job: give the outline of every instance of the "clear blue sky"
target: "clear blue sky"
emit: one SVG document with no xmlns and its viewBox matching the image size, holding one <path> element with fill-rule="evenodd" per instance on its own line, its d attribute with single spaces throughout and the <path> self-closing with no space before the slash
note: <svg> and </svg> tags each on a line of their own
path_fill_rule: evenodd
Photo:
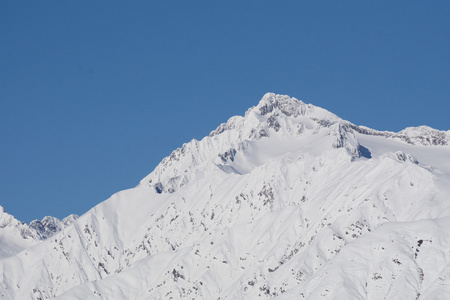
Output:
<svg viewBox="0 0 450 300">
<path fill-rule="evenodd" d="M 27 222 L 50 215 L 62 218 L 71 213 L 82 214 L 117 191 L 133 187 L 173 150 L 193 138 L 200 139 L 233 115 L 242 114 L 267 92 L 286 94 L 327 109 L 354 123 L 382 130 L 398 131 L 408 126 L 428 125 L 443 130 L 450 130 L 450 1 L 16 1 L 2 0 L 0 4 L 0 193 L 0 205 L 20 220 Z"/>
</svg>

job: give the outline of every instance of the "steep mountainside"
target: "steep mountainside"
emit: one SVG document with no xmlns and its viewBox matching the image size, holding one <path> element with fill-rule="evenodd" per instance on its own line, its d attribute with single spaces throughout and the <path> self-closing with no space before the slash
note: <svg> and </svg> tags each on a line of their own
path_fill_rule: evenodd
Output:
<svg viewBox="0 0 450 300">
<path fill-rule="evenodd" d="M 398 133 L 382 132 L 352 124 L 325 110 L 287 96 L 266 94 L 257 106 L 249 109 L 244 116 L 233 117 L 200 141 L 194 140 L 182 146 L 167 157 L 135 188 L 117 193 L 50 238 L 13 256 L 0 260 L 0 299 L 88 299 L 96 297 L 100 299 L 247 299 L 276 297 L 283 299 L 441 299 L 450 294 L 450 192 L 450 132 L 437 131 L 428 127 L 408 128 Z"/>
</svg>

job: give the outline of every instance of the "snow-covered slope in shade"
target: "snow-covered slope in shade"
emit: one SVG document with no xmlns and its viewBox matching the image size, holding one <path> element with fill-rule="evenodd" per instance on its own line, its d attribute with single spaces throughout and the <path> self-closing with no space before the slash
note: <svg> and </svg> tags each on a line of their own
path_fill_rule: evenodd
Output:
<svg viewBox="0 0 450 300">
<path fill-rule="evenodd" d="M 282 299 L 439 299 L 450 293 L 450 233 L 447 229 L 450 224 L 450 161 L 449 132 L 436 131 L 427 127 L 410 128 L 398 133 L 382 132 L 354 125 L 325 110 L 286 96 L 266 94 L 257 106 L 248 110 L 244 117 L 234 117 L 200 141 L 193 140 L 175 151 L 161 162 L 136 188 L 117 193 L 50 238 L 13 256 L 0 261 L 0 299 L 43 299 L 56 297 L 60 299 L 178 299 L 248 299 L 278 297 Z"/>
</svg>

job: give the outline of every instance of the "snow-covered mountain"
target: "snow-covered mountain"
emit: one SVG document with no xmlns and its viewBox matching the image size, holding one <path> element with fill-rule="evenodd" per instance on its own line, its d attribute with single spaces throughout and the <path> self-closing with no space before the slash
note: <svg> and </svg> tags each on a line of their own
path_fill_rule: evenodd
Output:
<svg viewBox="0 0 450 300">
<path fill-rule="evenodd" d="M 14 255 L 25 249 L 35 245 L 41 241 L 50 237 L 68 226 L 78 218 L 78 216 L 73 214 L 65 218 L 61 221 L 54 217 L 47 216 L 42 219 L 42 221 L 36 220 L 32 221 L 29 225 L 19 221 L 11 215 L 6 212 L 3 207 L 0 206 L 0 259 Z"/>
<path fill-rule="evenodd" d="M 450 131 L 444 132 L 425 127 L 408 128 L 398 133 L 378 131 L 350 123 L 325 110 L 287 96 L 266 94 L 256 107 L 251 108 L 242 116 L 233 117 L 200 141 L 193 140 L 173 152 L 134 188 L 117 193 L 51 237 L 0 261 L 0 299 L 172 299 L 247 299 L 276 297 L 282 299 L 445 299 L 450 293 Z"/>
<path fill-rule="evenodd" d="M 32 237 L 40 241 L 48 238 L 67 227 L 77 219 L 78 219 L 78 215 L 72 214 L 62 220 L 60 220 L 54 217 L 48 216 L 44 217 L 41 221 L 37 220 L 32 221 L 29 225 L 29 230 Z"/>
</svg>

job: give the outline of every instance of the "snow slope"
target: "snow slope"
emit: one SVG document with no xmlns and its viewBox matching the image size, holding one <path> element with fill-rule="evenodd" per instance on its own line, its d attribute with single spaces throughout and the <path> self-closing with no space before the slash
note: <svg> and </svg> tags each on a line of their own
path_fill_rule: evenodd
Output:
<svg viewBox="0 0 450 300">
<path fill-rule="evenodd" d="M 200 141 L 194 140 L 182 146 L 167 157 L 135 188 L 117 193 L 50 238 L 0 261 L 0 298 L 5 299 L 171 299 L 187 298 L 204 299 L 246 299 L 278 297 L 284 299 L 442 299 L 449 294 L 450 224 L 450 132 L 437 131 L 428 127 L 408 128 L 398 133 L 382 132 L 352 124 L 323 109 L 287 96 L 266 94 L 256 107 L 250 108 L 243 117 L 233 117 Z"/>
</svg>

